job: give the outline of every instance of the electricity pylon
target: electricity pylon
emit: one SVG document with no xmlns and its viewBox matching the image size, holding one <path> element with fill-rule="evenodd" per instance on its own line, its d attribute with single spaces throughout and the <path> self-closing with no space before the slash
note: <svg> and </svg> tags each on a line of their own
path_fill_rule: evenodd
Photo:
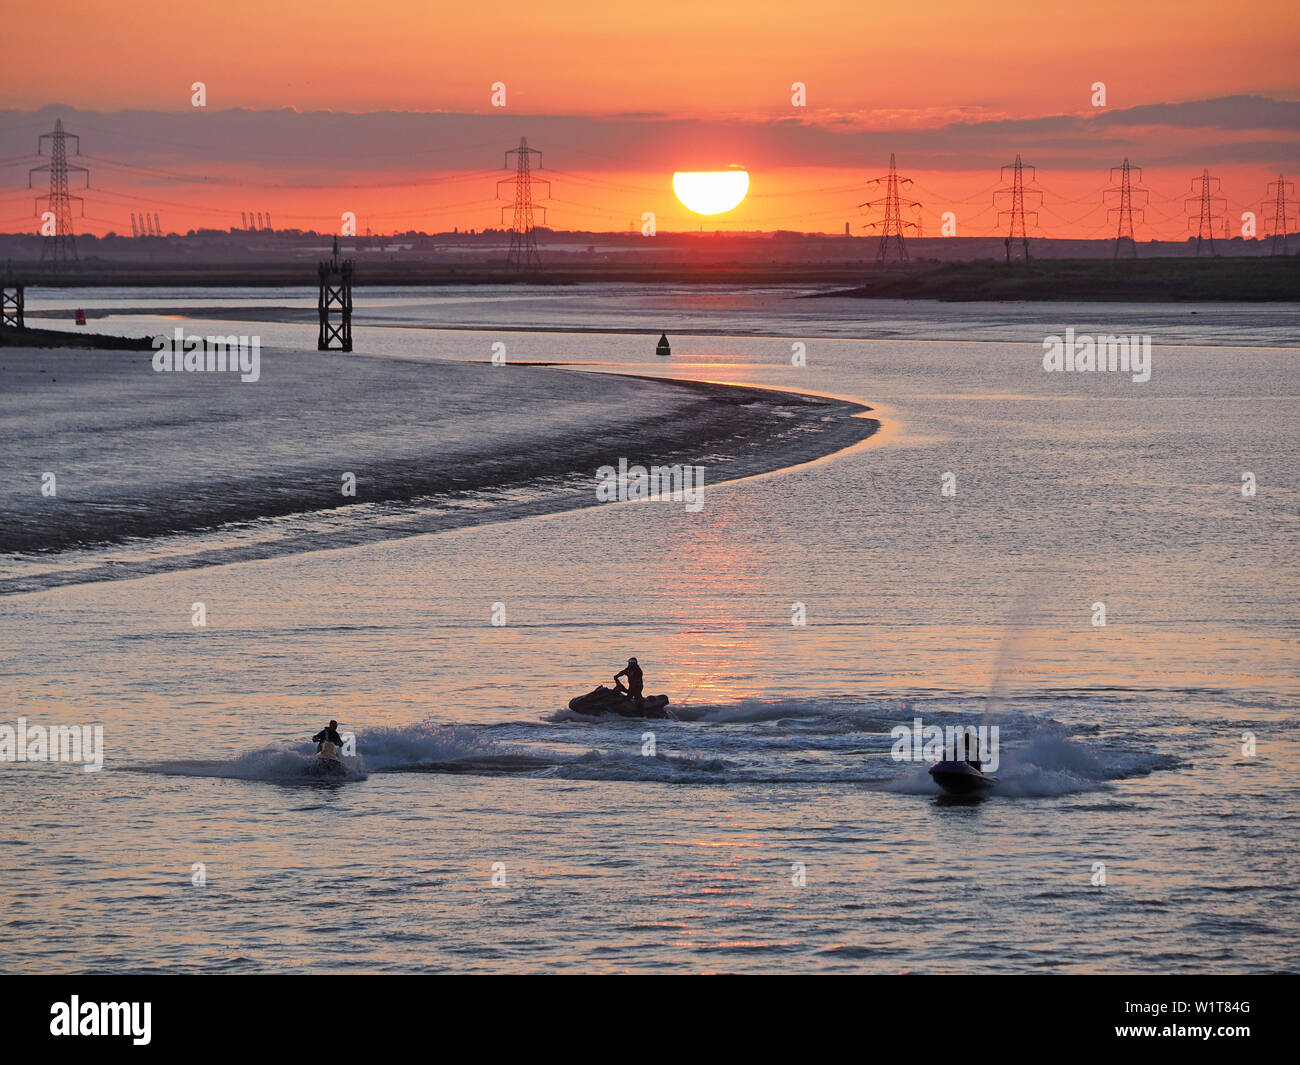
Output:
<svg viewBox="0 0 1300 1065">
<path fill-rule="evenodd" d="M 1119 206 L 1108 208 L 1108 216 L 1118 213 L 1118 223 L 1114 259 L 1120 258 L 1122 249 L 1127 248 L 1129 258 L 1136 258 L 1136 244 L 1133 222 L 1134 211 L 1133 200 L 1135 195 L 1141 198 L 1141 202 L 1145 205 L 1149 197 L 1149 191 L 1142 188 L 1133 189 L 1132 176 L 1136 172 L 1138 184 L 1142 179 L 1142 168 L 1132 167 L 1126 157 L 1121 166 L 1111 168 L 1110 179 L 1114 183 L 1116 171 L 1120 172 L 1120 183 L 1117 189 L 1114 185 L 1103 192 L 1103 203 L 1107 195 L 1119 194 Z M 1140 206 L 1137 211 L 1140 220 L 1144 222 L 1143 211 Z"/>
<path fill-rule="evenodd" d="M 1011 196 L 1011 205 L 1008 209 L 999 211 L 998 220 L 1000 225 L 1003 215 L 1009 216 L 1009 226 L 1005 240 L 1007 263 L 1011 263 L 1016 242 L 1020 242 L 1023 258 L 1026 264 L 1030 259 L 1027 231 L 1027 215 L 1033 217 L 1035 226 L 1038 221 L 1037 212 L 1025 212 L 1026 197 L 1036 197 L 1041 205 L 1042 192 L 1025 189 L 1023 172 L 1026 168 L 1034 173 L 1030 180 L 1036 180 L 1036 168 L 1022 163 L 1021 155 L 1017 154 L 1014 163 L 1003 166 L 1000 171 L 1003 181 L 1007 170 L 1013 170 L 1012 188 L 999 190 L 994 193 L 995 205 L 999 196 Z"/>
<path fill-rule="evenodd" d="M 48 211 L 53 217 L 53 231 L 48 233 L 42 247 L 41 263 L 48 258 L 56 269 L 63 263 L 74 263 L 78 261 L 72 225 L 71 200 L 81 202 L 81 212 L 84 216 L 84 198 L 69 193 L 69 171 L 87 174 L 85 187 L 89 187 L 88 168 L 68 163 L 66 152 L 66 138 L 77 140 L 75 155 L 80 155 L 79 136 L 65 133 L 60 118 L 53 132 L 38 135 L 38 155 L 43 155 L 43 143 L 46 138 L 51 138 L 50 164 L 29 169 L 29 189 L 33 173 L 48 171 L 50 176 L 50 192 L 36 199 L 37 211 L 41 200 L 48 201 Z"/>
<path fill-rule="evenodd" d="M 1279 255 L 1286 256 L 1288 252 L 1288 235 L 1292 221 L 1294 209 L 1288 205 L 1288 194 L 1294 202 L 1295 194 L 1295 184 L 1285 180 L 1281 174 L 1276 182 L 1270 182 L 1267 187 L 1272 198 L 1271 202 L 1272 214 L 1271 230 L 1272 236 L 1270 255 Z M 1270 204 L 1266 200 L 1265 205 L 1265 215 Z M 1271 192 L 1276 185 L 1276 193 Z"/>
<path fill-rule="evenodd" d="M 912 184 L 911 179 L 901 179 L 897 176 L 895 155 L 891 152 L 888 176 L 869 180 L 868 184 L 874 186 L 885 185 L 886 195 L 882 198 L 860 204 L 859 208 L 874 208 L 884 205 L 884 220 L 876 222 L 867 223 L 865 228 L 881 228 L 881 235 L 875 262 L 882 265 L 890 260 L 891 250 L 897 262 L 908 262 L 908 255 L 902 231 L 907 228 L 917 229 L 917 223 L 903 221 L 901 215 L 900 188 Z M 911 202 L 906 205 L 911 209 L 921 207 L 920 202 Z"/>
<path fill-rule="evenodd" d="M 521 137 L 518 148 L 506 151 L 504 167 L 509 170 L 509 155 L 513 154 L 517 156 L 515 177 L 498 180 L 498 188 L 502 183 L 513 181 L 515 185 L 511 242 L 507 260 L 508 265 L 517 270 L 540 268 L 541 264 L 534 230 L 534 211 L 540 211 L 545 222 L 545 207 L 534 207 L 532 199 L 532 188 L 534 181 L 532 175 L 531 156 L 537 156 L 540 170 L 542 152 L 528 147 L 526 138 Z M 543 179 L 535 183 L 547 185 L 546 196 L 550 195 L 550 182 Z M 509 208 L 501 207 L 503 214 Z"/>
<path fill-rule="evenodd" d="M 1213 231 L 1214 207 L 1216 203 L 1222 203 L 1226 212 L 1226 199 L 1215 194 L 1220 186 L 1219 179 L 1212 177 L 1206 168 L 1199 179 L 1193 179 L 1192 186 L 1194 192 L 1200 186 L 1198 194 L 1185 200 L 1185 204 L 1198 203 L 1199 211 L 1197 226 L 1196 255 L 1200 256 L 1203 245 L 1207 246 L 1210 254 L 1214 255 L 1214 238 Z M 1189 215 L 1188 226 L 1192 227 L 1192 221 Z"/>
</svg>

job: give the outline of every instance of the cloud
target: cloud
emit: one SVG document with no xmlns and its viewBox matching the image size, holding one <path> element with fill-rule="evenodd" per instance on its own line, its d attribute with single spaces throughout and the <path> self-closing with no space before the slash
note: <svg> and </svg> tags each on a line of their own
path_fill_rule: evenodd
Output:
<svg viewBox="0 0 1300 1065">
<path fill-rule="evenodd" d="M 575 172 L 645 172 L 719 168 L 737 162 L 749 167 L 880 169 L 894 151 L 901 165 L 916 169 L 957 170 L 994 169 L 1019 154 L 1042 168 L 1101 169 L 1126 155 L 1147 166 L 1259 165 L 1294 170 L 1299 162 L 1300 102 L 1243 95 L 1177 103 L 1152 104 L 1092 113 L 1010 118 L 1003 115 L 941 112 L 858 112 L 763 120 L 701 119 L 641 112 L 600 116 L 430 112 L 351 112 L 240 109 L 204 112 L 80 111 L 66 107 L 0 112 L 0 156 L 14 156 L 33 150 L 35 126 L 61 116 L 68 131 L 80 134 L 83 152 L 135 168 L 143 182 L 149 168 L 219 177 L 221 166 L 337 182 L 339 175 L 407 175 L 501 169 L 504 152 L 524 136 L 544 153 L 544 168 Z"/>
<path fill-rule="evenodd" d="M 1160 126 L 1193 129 L 1269 130 L 1293 136 L 1300 132 L 1300 101 L 1289 101 L 1249 95 L 1238 95 L 1197 101 L 1144 105 L 1102 113 L 1095 120 L 1099 125 L 1132 126 Z"/>
</svg>

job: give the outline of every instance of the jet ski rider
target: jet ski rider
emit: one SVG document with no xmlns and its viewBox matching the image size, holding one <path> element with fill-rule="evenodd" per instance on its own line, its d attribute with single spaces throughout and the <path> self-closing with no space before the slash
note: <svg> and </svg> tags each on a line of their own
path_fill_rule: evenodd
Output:
<svg viewBox="0 0 1300 1065">
<path fill-rule="evenodd" d="M 628 660 L 627 668 L 614 676 L 617 693 L 625 693 L 630 696 L 638 710 L 643 709 L 643 673 L 637 662 L 637 658 L 633 657 Z M 627 677 L 627 689 L 623 687 L 620 678 Z"/>
<path fill-rule="evenodd" d="M 337 730 L 338 721 L 331 720 L 327 726 L 311 738 L 317 745 L 317 753 L 323 753 L 323 744 L 328 743 L 334 745 L 335 751 L 325 753 L 337 754 L 338 750 L 342 748 L 343 742 Z"/>
</svg>

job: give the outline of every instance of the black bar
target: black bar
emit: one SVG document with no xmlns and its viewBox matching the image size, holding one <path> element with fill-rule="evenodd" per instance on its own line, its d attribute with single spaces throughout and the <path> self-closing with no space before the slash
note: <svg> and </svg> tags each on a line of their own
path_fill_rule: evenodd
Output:
<svg viewBox="0 0 1300 1065">
<path fill-rule="evenodd" d="M 113 1046 L 128 1052 L 268 1054 L 286 1052 L 338 1054 L 352 1047 L 379 1058 L 404 1048 L 491 1055 L 515 1046 L 550 1056 L 583 1045 L 590 1052 L 599 1033 L 637 1035 L 664 1051 L 713 1045 L 712 1054 L 733 1058 L 754 1048 L 768 1058 L 778 1047 L 820 1056 L 840 1044 L 856 1056 L 906 1047 L 941 1052 L 1043 1054 L 1049 1061 L 1097 1050 L 1148 1054 L 1202 1047 L 1219 1057 L 1281 1045 L 1297 986 L 1294 976 L 858 976 L 798 979 L 794 973 L 775 977 L 728 978 L 671 989 L 662 978 L 635 976 L 582 988 L 573 980 L 511 978 L 512 988 L 502 988 L 499 980 L 453 982 L 444 976 L 168 975 L 7 977 L 3 983 L 8 1027 L 6 1048 L 83 1053 Z M 93 1003 L 137 1003 L 140 1022 L 149 1003 L 147 1044 L 135 1042 L 143 1035 L 54 1035 L 50 1029 L 70 1015 L 74 995 L 82 1025 L 103 1014 Z"/>
</svg>

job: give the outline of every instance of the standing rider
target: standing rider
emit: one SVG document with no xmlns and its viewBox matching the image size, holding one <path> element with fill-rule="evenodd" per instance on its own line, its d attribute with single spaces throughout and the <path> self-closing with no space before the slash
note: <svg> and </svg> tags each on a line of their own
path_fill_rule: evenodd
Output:
<svg viewBox="0 0 1300 1065">
<path fill-rule="evenodd" d="M 627 694 L 634 700 L 635 705 L 638 710 L 643 709 L 643 675 L 636 658 L 632 657 L 628 661 L 627 667 L 615 676 L 616 691 L 622 692 L 626 690 Z M 625 690 L 620 680 L 625 675 L 628 683 Z"/>
</svg>

